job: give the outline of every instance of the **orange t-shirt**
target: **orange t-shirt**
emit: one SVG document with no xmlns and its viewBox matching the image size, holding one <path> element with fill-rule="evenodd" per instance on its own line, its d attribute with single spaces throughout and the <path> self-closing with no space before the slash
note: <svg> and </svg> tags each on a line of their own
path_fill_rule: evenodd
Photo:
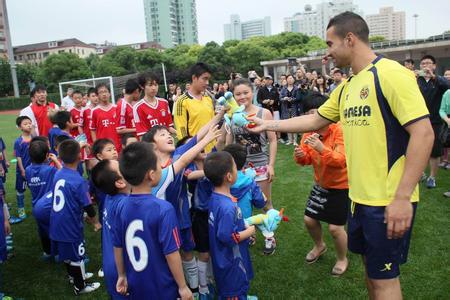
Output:
<svg viewBox="0 0 450 300">
<path fill-rule="evenodd" d="M 294 156 L 294 160 L 301 165 L 312 165 L 314 169 L 315 182 L 322 187 L 328 189 L 348 189 L 348 179 L 347 175 L 345 151 L 344 145 L 342 128 L 340 124 L 330 124 L 327 131 L 323 136 L 321 141 L 324 145 L 322 153 L 320 153 L 303 142 L 310 136 L 315 133 L 313 132 L 304 134 L 299 145 L 305 154 L 301 159 Z"/>
</svg>

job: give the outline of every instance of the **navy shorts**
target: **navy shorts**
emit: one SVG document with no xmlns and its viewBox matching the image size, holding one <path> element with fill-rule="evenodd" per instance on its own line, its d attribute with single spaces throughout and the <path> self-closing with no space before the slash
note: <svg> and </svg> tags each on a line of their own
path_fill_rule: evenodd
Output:
<svg viewBox="0 0 450 300">
<path fill-rule="evenodd" d="M 18 193 L 24 193 L 26 189 L 26 179 L 21 176 L 21 174 L 16 173 L 16 183 L 15 188 Z"/>
<path fill-rule="evenodd" d="M 195 248 L 195 244 L 192 232 L 192 228 L 190 227 L 188 228 L 182 229 L 180 230 L 181 244 L 181 249 L 186 252 L 189 252 L 194 250 Z"/>
<path fill-rule="evenodd" d="M 414 218 L 416 211 L 417 203 L 413 203 L 413 217 L 410 229 L 399 239 L 387 239 L 387 226 L 384 222 L 385 207 L 375 206 L 369 206 L 355 203 L 351 203 L 354 205 L 353 215 L 351 211 L 348 220 L 348 246 L 350 251 L 364 256 L 369 279 L 392 279 L 400 276 L 400 270 L 399 266 L 407 261 L 409 247 Z"/>
<path fill-rule="evenodd" d="M 74 262 L 78 262 L 83 260 L 85 256 L 85 246 L 83 241 L 79 242 L 68 242 L 52 241 L 52 253 L 54 256 L 58 255 L 59 262 L 70 261 Z"/>
</svg>

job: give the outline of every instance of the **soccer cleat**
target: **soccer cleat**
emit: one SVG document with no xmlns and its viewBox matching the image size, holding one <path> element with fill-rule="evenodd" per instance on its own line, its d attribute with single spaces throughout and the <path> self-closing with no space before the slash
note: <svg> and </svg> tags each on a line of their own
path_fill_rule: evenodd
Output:
<svg viewBox="0 0 450 300">
<path fill-rule="evenodd" d="M 258 297 L 253 295 L 247 295 L 247 300 L 258 300 Z"/>
<path fill-rule="evenodd" d="M 50 254 L 48 254 L 44 252 L 41 257 L 41 261 L 42 260 L 46 262 L 50 262 L 53 258 L 54 257 Z"/>
<path fill-rule="evenodd" d="M 290 141 L 288 141 L 284 144 L 287 145 L 291 145 L 293 143 Z"/>
<path fill-rule="evenodd" d="M 278 141 L 278 143 L 284 144 L 286 142 L 281 138 L 279 138 Z"/>
<path fill-rule="evenodd" d="M 103 278 L 104 276 L 103 268 L 100 268 L 97 275 L 99 276 L 97 277 Z"/>
<path fill-rule="evenodd" d="M 421 177 L 420 182 L 425 183 L 426 182 L 428 177 L 427 177 L 426 173 L 423 173 Z"/>
<path fill-rule="evenodd" d="M 10 252 L 14 250 L 14 247 L 12 246 L 7 245 L 7 252 Z"/>
<path fill-rule="evenodd" d="M 426 180 L 426 185 L 428 189 L 431 189 L 436 187 L 436 183 L 435 178 L 431 177 L 428 177 L 427 182 Z"/>
<path fill-rule="evenodd" d="M 272 238 L 266 238 L 265 241 L 264 249 L 263 251 L 264 255 L 272 255 L 275 251 L 276 245 L 276 241 L 274 237 L 270 237 Z"/>
<path fill-rule="evenodd" d="M 25 211 L 25 208 L 18 208 L 18 217 L 23 220 L 27 218 L 27 215 Z"/>
<path fill-rule="evenodd" d="M 450 198 L 450 191 L 446 192 L 442 195 L 444 195 L 446 197 Z"/>
<path fill-rule="evenodd" d="M 89 293 L 94 291 L 100 287 L 100 283 L 98 282 L 95 282 L 91 283 L 86 283 L 84 288 L 80 290 L 78 288 L 74 287 L 74 291 L 75 295 L 77 295 Z"/>
<path fill-rule="evenodd" d="M 84 279 L 86 280 L 91 278 L 95 275 L 93 273 L 87 272 L 85 273 L 85 277 Z M 68 279 L 70 284 L 74 284 L 74 280 L 72 276 L 68 275 Z"/>
<path fill-rule="evenodd" d="M 10 217 L 9 221 L 11 225 L 17 224 L 22 222 L 23 220 L 22 218 L 18 217 Z"/>
</svg>

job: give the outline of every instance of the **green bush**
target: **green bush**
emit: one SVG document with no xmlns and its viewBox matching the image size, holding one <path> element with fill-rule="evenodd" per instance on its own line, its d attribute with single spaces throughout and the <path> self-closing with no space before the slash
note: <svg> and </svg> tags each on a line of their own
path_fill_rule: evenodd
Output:
<svg viewBox="0 0 450 300">
<path fill-rule="evenodd" d="M 18 110 L 23 108 L 30 104 L 30 97 L 27 95 L 23 95 L 18 98 L 11 97 L 1 98 L 0 99 L 0 111 L 13 110 Z M 52 94 L 48 94 L 48 100 L 55 103 L 59 105 L 60 103 L 60 97 L 58 93 L 50 93 Z"/>
</svg>

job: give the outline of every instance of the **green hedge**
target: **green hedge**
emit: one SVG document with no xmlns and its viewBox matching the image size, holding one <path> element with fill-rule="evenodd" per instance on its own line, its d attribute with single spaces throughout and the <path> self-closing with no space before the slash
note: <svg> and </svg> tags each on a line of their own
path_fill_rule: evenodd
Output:
<svg viewBox="0 0 450 300">
<path fill-rule="evenodd" d="M 27 95 L 23 95 L 18 98 L 10 97 L 4 98 L 0 98 L 0 111 L 11 110 L 16 110 L 21 109 L 29 105 L 30 101 L 30 97 Z M 52 94 L 48 94 L 48 99 L 52 102 L 54 102 L 59 105 L 60 103 L 60 97 L 58 93 L 50 93 Z"/>
</svg>

